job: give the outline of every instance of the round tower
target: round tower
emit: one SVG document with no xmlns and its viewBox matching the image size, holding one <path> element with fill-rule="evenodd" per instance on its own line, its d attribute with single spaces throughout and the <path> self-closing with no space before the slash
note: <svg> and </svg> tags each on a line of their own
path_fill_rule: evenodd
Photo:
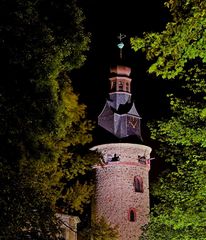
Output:
<svg viewBox="0 0 206 240">
<path fill-rule="evenodd" d="M 142 144 L 137 144 L 137 142 L 142 141 L 140 124 L 141 118 L 136 109 L 135 105 L 132 100 L 131 87 L 131 83 L 132 79 L 130 78 L 131 68 L 122 64 L 111 68 L 109 77 L 110 87 L 109 96 L 102 111 L 98 117 L 98 125 L 116 138 L 116 142 L 94 146 L 91 150 L 95 150 L 101 153 L 103 161 L 100 165 L 94 166 L 96 177 L 96 186 L 95 199 L 93 208 L 94 216 L 99 220 L 102 216 L 112 226 L 117 226 L 119 233 L 119 240 L 137 240 L 140 236 L 142 231 L 141 227 L 148 223 L 150 209 L 149 202 L 149 181 L 150 159 L 151 148 Z M 120 42 L 120 55 L 122 59 L 122 54 L 123 42 Z M 120 41 L 124 35 L 120 35 Z M 132 143 L 129 141 L 133 139 Z"/>
<path fill-rule="evenodd" d="M 103 165 L 95 166 L 96 174 L 96 183 L 95 204 L 94 208 L 96 219 L 103 217 L 113 226 L 118 226 L 120 240 L 137 240 L 141 233 L 141 227 L 148 222 L 149 214 L 149 182 L 148 175 L 150 168 L 150 156 L 151 148 L 145 145 L 126 143 L 113 143 L 109 144 L 104 144 L 93 147 L 91 150 L 98 150 L 102 155 L 104 160 Z"/>
</svg>

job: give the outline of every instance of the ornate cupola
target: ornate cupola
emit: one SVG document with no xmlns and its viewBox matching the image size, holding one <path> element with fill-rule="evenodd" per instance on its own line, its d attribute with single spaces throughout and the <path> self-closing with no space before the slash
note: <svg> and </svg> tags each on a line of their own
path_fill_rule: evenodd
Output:
<svg viewBox="0 0 206 240">
<path fill-rule="evenodd" d="M 137 111 L 134 103 L 132 100 L 131 87 L 131 83 L 132 79 L 130 78 L 131 68 L 127 66 L 122 65 L 117 65 L 110 68 L 110 75 L 109 79 L 110 83 L 110 88 L 109 97 L 106 101 L 105 105 L 102 111 L 98 117 L 98 125 L 102 127 L 120 139 L 128 137 L 134 135 L 138 136 L 139 139 L 142 140 L 141 134 L 140 123 L 141 118 Z M 121 42 L 117 45 L 120 46 L 120 59 L 122 54 L 123 43 Z"/>
</svg>

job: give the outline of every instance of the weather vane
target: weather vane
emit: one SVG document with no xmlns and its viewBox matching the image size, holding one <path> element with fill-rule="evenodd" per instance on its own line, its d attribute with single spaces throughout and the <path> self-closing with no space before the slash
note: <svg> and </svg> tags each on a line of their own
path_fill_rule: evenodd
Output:
<svg viewBox="0 0 206 240">
<path fill-rule="evenodd" d="M 120 44 L 119 42 L 117 45 L 120 50 L 120 59 L 122 59 L 122 50 L 124 46 L 124 42 L 123 44 L 122 39 L 123 39 L 127 36 L 123 34 L 121 32 L 117 38 L 120 40 Z"/>
</svg>

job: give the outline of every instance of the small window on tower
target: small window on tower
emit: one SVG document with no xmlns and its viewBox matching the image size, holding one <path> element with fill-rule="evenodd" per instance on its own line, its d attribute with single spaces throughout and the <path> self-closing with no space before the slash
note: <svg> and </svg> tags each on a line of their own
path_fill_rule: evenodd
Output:
<svg viewBox="0 0 206 240">
<path fill-rule="evenodd" d="M 111 86 L 111 90 L 114 91 L 116 91 L 116 83 L 117 82 L 113 81 Z"/>
<path fill-rule="evenodd" d="M 119 91 L 123 91 L 123 82 L 120 81 L 119 84 Z"/>
<path fill-rule="evenodd" d="M 130 83 L 126 82 L 126 91 L 129 92 L 129 84 Z"/>
<path fill-rule="evenodd" d="M 128 217 L 130 222 L 135 222 L 136 220 L 136 210 L 133 208 L 132 207 L 129 211 Z"/>
<path fill-rule="evenodd" d="M 143 192 L 143 181 L 141 177 L 139 176 L 135 176 L 134 179 L 134 184 L 135 192 Z"/>
</svg>

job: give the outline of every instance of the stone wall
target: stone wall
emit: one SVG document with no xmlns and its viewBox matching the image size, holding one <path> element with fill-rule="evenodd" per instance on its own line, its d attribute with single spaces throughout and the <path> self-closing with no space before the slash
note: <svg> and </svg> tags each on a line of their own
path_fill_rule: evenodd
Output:
<svg viewBox="0 0 206 240">
<path fill-rule="evenodd" d="M 118 143 L 116 144 L 107 144 L 96 146 L 91 150 L 97 149 L 103 154 L 104 164 L 100 166 L 95 166 L 96 172 L 96 184 L 95 207 L 94 211 L 97 218 L 104 217 L 112 225 L 119 225 L 120 240 L 137 240 L 141 233 L 140 227 L 148 222 L 149 212 L 149 185 L 148 174 L 150 167 L 150 156 L 151 148 L 143 145 L 123 143 Z M 136 192 L 134 185 L 134 177 L 137 176 L 141 178 L 143 182 L 143 192 Z M 131 216 L 132 213 L 135 216 Z"/>
<path fill-rule="evenodd" d="M 80 221 L 79 217 L 75 216 L 68 215 L 64 214 L 56 214 L 61 223 L 62 237 L 64 237 L 65 240 L 77 240 L 77 225 Z"/>
</svg>

